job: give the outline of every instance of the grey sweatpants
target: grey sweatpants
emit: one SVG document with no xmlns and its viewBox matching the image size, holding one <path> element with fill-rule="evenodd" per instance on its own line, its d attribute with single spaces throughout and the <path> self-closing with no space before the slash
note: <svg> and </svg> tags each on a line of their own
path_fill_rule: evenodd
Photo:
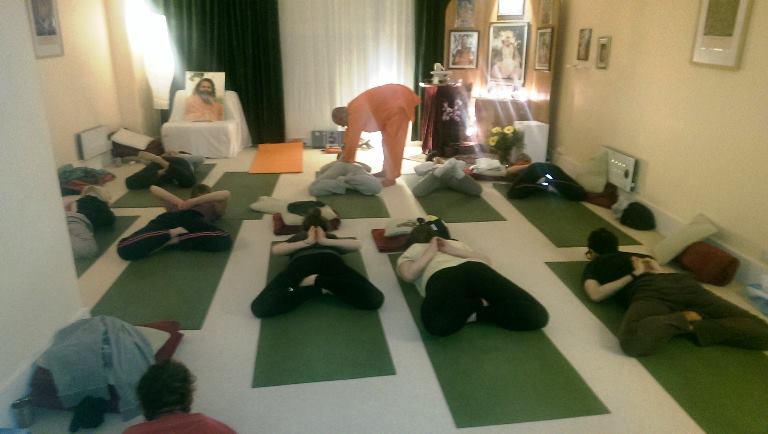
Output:
<svg viewBox="0 0 768 434">
<path fill-rule="evenodd" d="M 382 188 L 381 182 L 372 175 L 365 171 L 360 165 L 341 161 L 334 161 L 324 166 L 317 172 L 315 181 L 312 182 L 309 187 L 309 193 L 314 196 L 328 195 L 333 194 L 345 194 L 347 189 L 355 190 L 366 195 L 374 195 L 379 193 Z"/>
<path fill-rule="evenodd" d="M 440 188 L 448 188 L 470 195 L 479 196 L 482 192 L 482 187 L 479 183 L 469 176 L 465 175 L 458 179 L 451 173 L 445 171 L 442 176 L 435 175 L 433 171 L 422 177 L 418 183 L 412 190 L 414 196 L 419 197 L 425 196 Z"/>
</svg>

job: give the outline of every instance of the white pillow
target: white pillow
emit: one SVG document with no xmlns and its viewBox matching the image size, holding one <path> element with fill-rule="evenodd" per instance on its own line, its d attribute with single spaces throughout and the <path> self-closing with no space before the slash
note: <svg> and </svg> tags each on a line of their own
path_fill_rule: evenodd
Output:
<svg viewBox="0 0 768 434">
<path fill-rule="evenodd" d="M 586 191 L 596 193 L 603 192 L 608 179 L 608 155 L 606 151 L 602 150 L 597 154 L 590 158 L 582 167 L 582 169 L 574 178 Z"/>
<path fill-rule="evenodd" d="M 386 237 L 392 237 L 402 235 L 406 235 L 411 233 L 414 227 L 418 225 L 418 222 L 414 219 L 391 219 L 387 224 L 385 228 L 384 235 Z"/>
<path fill-rule="evenodd" d="M 111 141 L 145 151 L 146 147 L 155 139 L 151 137 L 122 128 L 111 136 Z"/>
<path fill-rule="evenodd" d="M 719 230 L 706 216 L 699 214 L 689 223 L 664 239 L 653 248 L 654 256 L 659 264 L 665 264 L 671 261 L 691 244 L 695 242 L 700 241 L 714 234 Z"/>
</svg>

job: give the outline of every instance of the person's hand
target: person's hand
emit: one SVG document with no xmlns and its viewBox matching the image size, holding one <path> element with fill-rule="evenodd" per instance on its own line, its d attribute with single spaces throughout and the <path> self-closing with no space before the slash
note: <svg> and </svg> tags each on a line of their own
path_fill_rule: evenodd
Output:
<svg viewBox="0 0 768 434">
<path fill-rule="evenodd" d="M 316 240 L 318 244 L 323 245 L 323 244 L 327 238 L 325 231 L 320 227 L 314 227 Z"/>
<path fill-rule="evenodd" d="M 304 240 L 305 244 L 309 245 L 313 245 L 317 242 L 317 238 L 316 231 L 317 227 L 313 226 L 312 226 L 308 229 L 307 234 L 307 238 Z"/>
<path fill-rule="evenodd" d="M 434 237 L 429 241 L 429 245 L 426 250 L 425 253 L 432 254 L 436 254 L 439 250 L 439 237 Z"/>
<path fill-rule="evenodd" d="M 642 260 L 644 268 L 645 268 L 646 272 L 651 273 L 658 274 L 656 273 L 661 273 L 662 271 L 661 267 L 655 259 L 651 258 L 643 258 Z"/>
<path fill-rule="evenodd" d="M 631 258 L 633 269 L 632 275 L 638 276 L 646 272 L 645 267 L 645 265 L 641 257 L 633 256 Z"/>
<path fill-rule="evenodd" d="M 178 209 L 179 211 L 186 210 L 190 208 L 189 200 L 184 200 L 178 205 Z"/>
</svg>

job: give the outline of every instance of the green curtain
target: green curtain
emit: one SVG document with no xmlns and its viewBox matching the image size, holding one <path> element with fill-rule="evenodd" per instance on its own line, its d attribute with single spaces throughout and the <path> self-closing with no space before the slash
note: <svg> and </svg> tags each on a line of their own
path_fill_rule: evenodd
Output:
<svg viewBox="0 0 768 434">
<path fill-rule="evenodd" d="M 241 102 L 254 144 L 270 142 L 283 142 L 285 138 L 285 128 L 281 54 L 279 34 L 278 0 L 152 0 L 160 12 L 166 16 L 171 39 L 177 54 L 177 72 L 172 88 L 172 95 L 184 86 L 184 71 L 222 71 L 226 73 L 226 88 L 237 92 Z"/>
<path fill-rule="evenodd" d="M 438 62 L 443 63 L 445 32 L 445 15 L 446 9 L 451 0 L 415 0 L 415 52 L 414 89 L 421 97 L 423 91 L 419 84 L 423 80 L 431 77 L 430 73 L 433 69 L 433 64 Z M 420 128 L 421 110 L 420 105 L 416 115 L 416 121 L 412 129 L 412 140 L 420 140 Z"/>
</svg>

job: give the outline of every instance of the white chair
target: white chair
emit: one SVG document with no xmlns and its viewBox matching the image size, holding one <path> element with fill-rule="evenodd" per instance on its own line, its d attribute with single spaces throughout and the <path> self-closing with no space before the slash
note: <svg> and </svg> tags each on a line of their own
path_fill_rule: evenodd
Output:
<svg viewBox="0 0 768 434">
<path fill-rule="evenodd" d="M 163 146 L 167 151 L 182 151 L 210 158 L 228 158 L 236 156 L 242 148 L 251 146 L 251 138 L 238 95 L 233 91 L 226 91 L 224 95 L 224 120 L 214 122 L 193 122 L 184 120 L 184 116 L 187 94 L 186 90 L 178 90 L 175 95 L 173 107 L 169 121 L 162 125 L 161 131 Z"/>
</svg>

